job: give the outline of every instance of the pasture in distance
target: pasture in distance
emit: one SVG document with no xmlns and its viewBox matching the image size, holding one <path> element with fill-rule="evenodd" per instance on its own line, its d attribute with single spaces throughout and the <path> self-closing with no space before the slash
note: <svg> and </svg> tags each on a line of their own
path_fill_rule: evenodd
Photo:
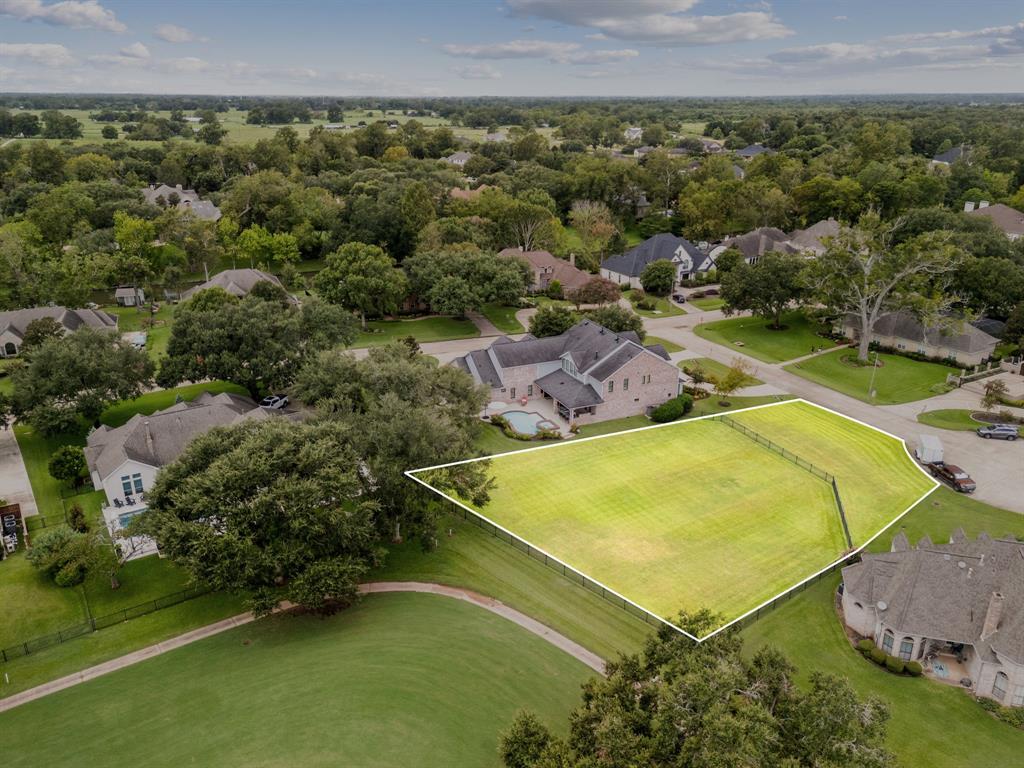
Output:
<svg viewBox="0 0 1024 768">
<path fill-rule="evenodd" d="M 844 556 L 849 551 L 831 483 L 719 420 L 703 418 L 499 455 L 490 459 L 495 486 L 486 505 L 460 504 L 658 617 L 671 622 L 680 610 L 708 608 L 730 622 L 776 597 Z M 854 548 L 862 546 L 936 486 L 915 464 L 899 439 L 805 401 L 792 401 L 735 412 L 729 417 L 837 478 Z M 412 471 L 414 477 L 429 485 L 444 468 Z"/>
</svg>

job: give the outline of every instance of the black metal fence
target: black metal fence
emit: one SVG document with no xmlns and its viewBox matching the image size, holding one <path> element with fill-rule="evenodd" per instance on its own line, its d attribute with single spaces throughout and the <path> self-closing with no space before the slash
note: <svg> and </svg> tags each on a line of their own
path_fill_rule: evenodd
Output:
<svg viewBox="0 0 1024 768">
<path fill-rule="evenodd" d="M 792 452 L 744 425 L 725 415 L 716 415 L 711 418 L 715 421 L 719 421 L 733 428 L 762 445 L 792 462 L 801 468 L 830 483 L 834 481 L 834 476 Z"/>
<path fill-rule="evenodd" d="M 57 632 L 32 639 L 0 650 L 0 662 L 7 662 L 13 659 L 28 655 L 111 626 L 167 608 L 209 593 L 210 589 L 206 587 L 195 587 L 160 597 L 153 600 L 90 619 L 79 624 L 65 628 Z"/>
</svg>

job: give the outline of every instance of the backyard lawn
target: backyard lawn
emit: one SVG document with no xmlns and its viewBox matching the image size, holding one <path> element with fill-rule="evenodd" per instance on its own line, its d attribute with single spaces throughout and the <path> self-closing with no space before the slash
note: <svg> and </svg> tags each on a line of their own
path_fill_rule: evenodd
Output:
<svg viewBox="0 0 1024 768">
<path fill-rule="evenodd" d="M 175 306 L 168 302 L 160 304 L 159 312 L 151 315 L 146 308 L 142 311 L 134 307 L 104 306 L 104 311 L 119 316 L 118 327 L 121 333 L 140 331 L 145 331 L 147 335 L 146 349 L 152 359 L 157 360 L 166 353 L 171 331 Z"/>
<path fill-rule="evenodd" d="M 0 649 L 82 623 L 85 617 L 85 603 L 81 588 L 62 588 L 55 586 L 50 578 L 42 574 L 31 565 L 22 551 L 0 562 Z"/>
<path fill-rule="evenodd" d="M 489 468 L 497 484 L 479 513 L 659 616 L 670 618 L 679 610 L 707 606 L 732 620 L 835 560 L 847 548 L 829 484 L 724 424 L 704 419 L 496 457 Z M 841 463 L 852 471 L 839 477 L 854 540 L 862 543 L 934 486 L 914 465 L 897 440 L 807 403 L 794 403 L 739 413 L 733 417 L 794 450 L 822 468 Z M 688 482 L 683 477 L 701 477 L 699 485 Z M 881 483 L 885 489 L 866 498 Z"/>
<path fill-rule="evenodd" d="M 861 658 L 848 644 L 833 606 L 833 595 L 841 576 L 837 573 L 785 602 L 743 631 L 749 654 L 765 644 L 778 647 L 798 666 L 800 682 L 806 682 L 814 670 L 847 677 L 861 696 L 878 696 L 888 703 L 891 715 L 887 744 L 905 768 L 983 768 L 1018 764 L 1024 748 L 1024 732 L 993 719 L 962 690 L 929 680 L 894 676 Z M 985 505 L 941 487 L 871 545 L 872 550 L 888 551 L 892 537 L 904 526 L 912 543 L 926 533 L 936 541 L 946 541 L 955 527 L 962 526 L 971 537 L 985 530 L 994 536 L 1012 533 L 1024 539 L 1024 516 Z"/>
<path fill-rule="evenodd" d="M 516 313 L 521 307 L 511 307 L 495 303 L 486 304 L 482 309 L 482 314 L 499 329 L 502 333 L 509 334 L 517 334 L 524 333 L 525 329 L 516 318 Z"/>
<path fill-rule="evenodd" d="M 924 399 L 950 390 L 945 383 L 947 374 L 958 372 L 953 368 L 937 363 L 916 361 L 899 355 L 879 353 L 877 369 L 871 365 L 860 366 L 855 363 L 856 354 L 854 350 L 844 348 L 785 366 L 785 370 L 809 380 L 863 401 L 880 405 L 896 404 Z M 869 393 L 872 386 L 875 392 L 874 398 Z"/>
<path fill-rule="evenodd" d="M 700 357 L 701 358 L 691 358 L 680 361 L 677 365 L 681 369 L 688 374 L 692 375 L 691 371 L 698 368 L 704 376 L 705 380 L 712 379 L 720 379 L 726 375 L 729 370 L 729 366 L 713 359 Z M 744 380 L 743 387 L 758 385 L 764 382 L 751 375 L 747 375 Z"/>
<path fill-rule="evenodd" d="M 768 363 L 780 362 L 810 354 L 813 348 L 829 348 L 837 345 L 830 339 L 817 335 L 826 328 L 811 323 L 803 312 L 795 311 L 783 315 L 784 330 L 773 330 L 769 328 L 769 321 L 763 318 L 750 316 L 725 319 L 695 326 L 694 333 L 712 342 L 741 351 L 745 354 Z"/>
<path fill-rule="evenodd" d="M 409 320 L 391 320 L 371 321 L 367 323 L 368 331 L 360 331 L 358 338 L 352 346 L 356 348 L 383 345 L 412 336 L 417 342 L 421 343 L 476 337 L 480 335 L 475 325 L 469 319 L 459 319 L 451 317 L 431 316 L 422 318 Z"/>
<path fill-rule="evenodd" d="M 918 422 L 937 428 L 942 429 L 961 431 L 973 431 L 986 424 L 975 420 L 970 415 L 976 411 L 966 409 L 940 409 L 921 413 L 917 417 Z"/>
<path fill-rule="evenodd" d="M 565 733 L 568 711 L 579 703 L 580 686 L 594 672 L 543 639 L 479 607 L 441 596 L 409 594 L 375 595 L 335 617 L 274 617 L 218 635 L 0 714 L 6 766 L 120 766 L 128 754 L 157 757 L 159 764 L 237 766 L 268 765 L 337 766 L 499 766 L 498 739 L 520 709 L 530 709 L 557 733 Z M 60 738 L 39 738 L 40 734 L 60 734 Z"/>
</svg>

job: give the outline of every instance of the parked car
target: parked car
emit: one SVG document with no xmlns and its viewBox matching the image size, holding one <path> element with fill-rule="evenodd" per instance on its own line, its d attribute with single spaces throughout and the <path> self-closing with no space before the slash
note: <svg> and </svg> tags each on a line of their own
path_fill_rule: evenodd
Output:
<svg viewBox="0 0 1024 768">
<path fill-rule="evenodd" d="M 289 399 L 286 395 L 280 394 L 276 394 L 265 397 L 260 401 L 259 405 L 264 408 L 277 410 L 278 409 L 282 409 L 289 404 Z"/>
<path fill-rule="evenodd" d="M 955 490 L 962 493 L 973 493 L 976 488 L 976 484 L 965 471 L 955 465 L 947 464 L 943 462 L 933 462 L 926 465 L 926 466 L 933 476 L 945 482 Z"/>
<path fill-rule="evenodd" d="M 987 439 L 1001 439 L 1011 441 L 1015 441 L 1019 435 L 1019 430 L 1016 425 L 1008 424 L 994 424 L 977 428 L 976 433 L 981 437 Z"/>
<path fill-rule="evenodd" d="M 685 303 L 686 299 L 685 295 L 677 293 L 672 295 L 672 300 L 678 303 Z"/>
<path fill-rule="evenodd" d="M 705 296 L 716 296 L 720 295 L 720 291 L 716 288 L 708 288 L 704 290 Z"/>
</svg>

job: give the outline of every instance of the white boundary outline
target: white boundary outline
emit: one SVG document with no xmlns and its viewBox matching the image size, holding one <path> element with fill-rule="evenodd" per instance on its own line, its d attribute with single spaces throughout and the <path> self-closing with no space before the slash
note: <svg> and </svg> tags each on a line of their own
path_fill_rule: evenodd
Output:
<svg viewBox="0 0 1024 768">
<path fill-rule="evenodd" d="M 496 523 L 481 513 L 417 477 L 415 474 L 424 472 L 536 451 L 562 448 L 586 442 L 638 432 L 682 425 L 716 417 L 723 414 L 712 414 L 660 424 L 650 425 L 596 436 L 581 438 L 497 454 L 444 463 L 405 471 L 406 476 L 441 497 L 513 538 L 517 539 L 559 565 L 581 575 L 617 598 L 698 643 L 709 639 L 796 590 L 800 587 L 858 554 L 938 488 L 941 484 L 927 473 L 913 457 L 905 440 L 876 426 L 802 398 L 793 398 L 776 402 L 742 408 L 729 413 L 733 414 L 774 407 L 791 403 L 803 403 L 856 423 L 898 441 L 902 446 L 910 462 L 933 484 L 930 489 L 858 547 L 840 557 L 814 573 L 702 637 L 697 637 L 649 610 L 508 529 Z"/>
</svg>

